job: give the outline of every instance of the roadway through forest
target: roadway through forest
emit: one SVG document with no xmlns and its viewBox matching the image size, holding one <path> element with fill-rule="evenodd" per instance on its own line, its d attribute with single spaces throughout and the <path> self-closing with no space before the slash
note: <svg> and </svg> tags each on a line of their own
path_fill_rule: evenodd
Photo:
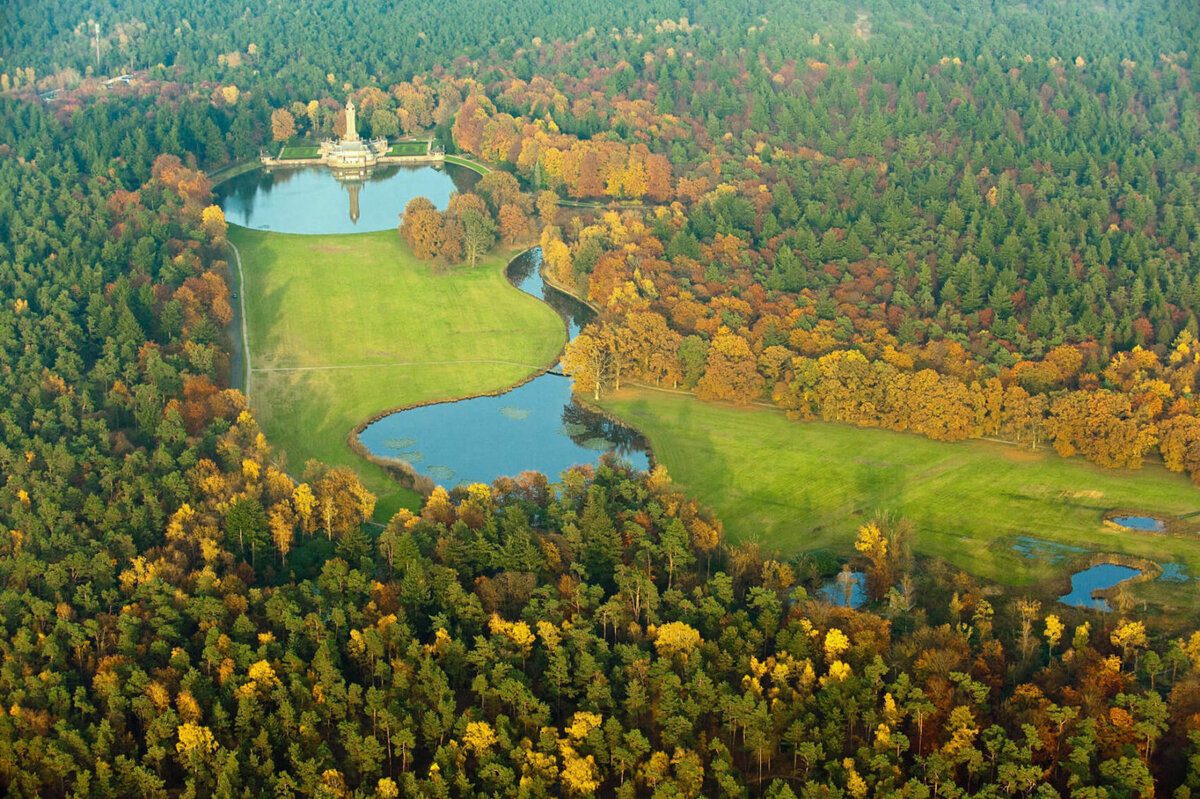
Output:
<svg viewBox="0 0 1200 799">
<path fill-rule="evenodd" d="M 245 284 L 240 253 L 236 245 L 231 241 L 227 241 L 235 256 L 234 264 L 235 284 L 232 291 L 237 301 L 230 304 L 234 315 L 228 328 L 233 345 L 230 351 L 230 383 L 232 387 L 239 388 L 248 398 L 250 394 L 250 377 L 252 369 L 248 340 L 248 332 L 245 307 Z"/>
</svg>

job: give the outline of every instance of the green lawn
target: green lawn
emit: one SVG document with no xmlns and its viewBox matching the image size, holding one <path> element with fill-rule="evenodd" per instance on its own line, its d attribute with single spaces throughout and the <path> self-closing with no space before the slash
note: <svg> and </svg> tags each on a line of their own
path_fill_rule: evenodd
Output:
<svg viewBox="0 0 1200 799">
<path fill-rule="evenodd" d="M 1027 536 L 1091 549 L 1187 563 L 1190 575 L 1200 575 L 1200 540 L 1113 532 L 1100 524 L 1105 510 L 1128 507 L 1178 515 L 1200 510 L 1200 492 L 1183 476 L 1151 464 L 1140 470 L 1106 470 L 1076 458 L 1061 459 L 1050 448 L 1029 449 L 988 442 L 943 443 L 908 434 L 823 423 L 789 422 L 781 412 L 765 408 L 745 409 L 700 402 L 688 396 L 644 390 L 627 390 L 601 403 L 646 433 L 657 456 L 678 484 L 718 511 L 731 539 L 757 538 L 766 549 L 788 554 L 825 546 L 849 555 L 857 527 L 879 511 L 907 517 L 916 524 L 915 550 L 939 558 L 980 577 L 1015 586 L 1062 574 L 1062 567 L 1021 557 L 1011 548 L 1014 537 Z M 1200 592 L 1194 583 L 1182 589 L 1161 583 L 1139 587 L 1139 592 Z"/>
<path fill-rule="evenodd" d="M 495 390 L 522 380 L 537 366 L 552 362 L 567 336 L 562 320 L 548 305 L 510 286 L 502 271 L 513 252 L 497 250 L 475 268 L 457 267 L 436 275 L 428 264 L 415 260 L 394 231 L 320 237 L 260 232 L 230 226 L 229 237 L 239 247 L 243 262 L 252 366 L 251 404 L 270 442 L 287 453 L 289 471 L 298 474 L 309 457 L 354 468 L 380 500 L 376 518 L 385 520 L 402 505 L 414 507 L 418 497 L 389 480 L 383 471 L 358 458 L 346 445 L 347 434 L 360 422 L 387 409 L 433 399 L 450 399 Z M 463 361 L 497 361 L 501 363 L 467 363 Z"/>
<path fill-rule="evenodd" d="M 306 145 L 299 145 L 297 146 L 286 146 L 282 149 L 280 157 L 283 160 L 316 158 L 320 156 L 319 147 Z"/>
<path fill-rule="evenodd" d="M 481 175 L 486 175 L 491 169 L 471 159 L 453 155 L 444 155 L 444 162 L 466 167 L 476 172 Z"/>
<path fill-rule="evenodd" d="M 429 144 L 427 141 L 406 141 L 392 144 L 387 154 L 393 156 L 406 156 L 427 155 Z"/>
</svg>

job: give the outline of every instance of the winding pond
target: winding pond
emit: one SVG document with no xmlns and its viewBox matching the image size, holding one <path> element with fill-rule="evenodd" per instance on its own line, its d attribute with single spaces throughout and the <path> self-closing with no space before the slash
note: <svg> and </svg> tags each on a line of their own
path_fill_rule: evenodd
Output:
<svg viewBox="0 0 1200 799">
<path fill-rule="evenodd" d="M 409 201 L 416 196 L 428 197 L 439 210 L 446 208 L 452 191 L 470 191 L 481 178 L 475 171 L 453 164 L 435 165 L 393 165 L 375 168 L 367 177 L 350 179 L 335 177 L 333 172 L 322 166 L 253 170 L 225 181 L 213 189 L 228 222 L 252 229 L 276 232 L 318 235 L 377 231 L 397 228 L 400 215 Z"/>
<path fill-rule="evenodd" d="M 503 394 L 423 406 L 391 414 L 372 423 L 359 433 L 359 440 L 374 456 L 407 460 L 417 472 L 448 488 L 461 483 L 489 483 L 501 476 L 514 476 L 525 470 L 536 470 L 553 479 L 573 465 L 597 463 L 602 454 L 612 451 L 641 471 L 649 468 L 646 442 L 638 432 L 582 407 L 572 396 L 570 378 L 548 373 Z M 540 276 L 541 250 L 536 247 L 515 259 L 509 266 L 508 278 L 518 288 L 549 303 L 563 316 L 572 339 L 593 315 L 590 307 L 546 285 Z"/>
<path fill-rule="evenodd" d="M 1105 599 L 1097 599 L 1092 596 L 1093 591 L 1112 587 L 1139 574 L 1140 570 L 1131 567 L 1109 563 L 1102 563 L 1073 574 L 1071 578 L 1071 591 L 1060 598 L 1060 602 L 1077 607 L 1096 608 L 1105 611 L 1111 610 Z"/>
</svg>

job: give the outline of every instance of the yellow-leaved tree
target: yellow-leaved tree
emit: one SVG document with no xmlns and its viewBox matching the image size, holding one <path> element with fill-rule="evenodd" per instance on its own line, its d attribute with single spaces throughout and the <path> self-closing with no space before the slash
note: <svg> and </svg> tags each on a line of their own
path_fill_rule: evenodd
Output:
<svg viewBox="0 0 1200 799">
<path fill-rule="evenodd" d="M 213 242 L 219 242 L 224 240 L 227 232 L 227 223 L 222 209 L 218 206 L 214 204 L 208 206 L 203 209 L 201 217 L 202 225 L 206 233 Z"/>
<path fill-rule="evenodd" d="M 701 643 L 701 637 L 699 632 L 687 624 L 680 622 L 669 622 L 658 627 L 655 642 L 656 649 L 661 657 L 672 657 L 677 654 L 687 656 Z"/>
<path fill-rule="evenodd" d="M 1045 620 L 1045 630 L 1044 634 L 1049 646 L 1050 657 L 1052 658 L 1054 649 L 1061 639 L 1064 631 L 1065 627 L 1057 615 L 1053 614 L 1048 614 Z"/>
<path fill-rule="evenodd" d="M 1111 641 L 1113 645 L 1121 648 L 1123 653 L 1123 660 L 1128 660 L 1130 653 L 1134 653 L 1133 667 L 1136 672 L 1138 660 L 1138 650 L 1147 646 L 1148 642 L 1144 623 L 1139 621 L 1123 621 L 1111 635 Z"/>
<path fill-rule="evenodd" d="M 463 745 L 480 757 L 487 753 L 497 741 L 497 737 L 491 726 L 486 722 L 469 722 L 463 738 Z"/>
<path fill-rule="evenodd" d="M 566 345 L 561 363 L 564 373 L 573 378 L 575 391 L 592 393 L 594 400 L 599 401 L 602 388 L 606 387 L 611 380 L 613 363 L 615 359 L 612 349 L 603 338 L 585 333 L 580 333 Z"/>
<path fill-rule="evenodd" d="M 845 652 L 849 647 L 850 643 L 848 636 L 839 629 L 835 628 L 831 628 L 826 635 L 824 644 L 824 648 L 827 660 L 832 663 L 840 658 L 841 654 Z"/>
<path fill-rule="evenodd" d="M 593 794 L 599 787 L 598 772 L 593 755 L 582 757 L 570 746 L 562 746 L 563 766 L 561 777 L 564 786 L 571 795 L 588 796 Z"/>
<path fill-rule="evenodd" d="M 180 754 L 189 759 L 196 757 L 202 758 L 216 750 L 217 744 L 213 735 L 209 728 L 189 722 L 180 725 L 177 731 L 178 737 L 176 749 Z"/>
</svg>

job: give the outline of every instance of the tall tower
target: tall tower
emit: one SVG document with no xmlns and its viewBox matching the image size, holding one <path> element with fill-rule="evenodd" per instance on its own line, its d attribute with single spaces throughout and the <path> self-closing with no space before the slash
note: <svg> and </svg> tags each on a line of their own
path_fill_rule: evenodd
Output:
<svg viewBox="0 0 1200 799">
<path fill-rule="evenodd" d="M 356 130 L 356 110 L 352 99 L 349 99 L 345 110 L 346 130 L 344 140 L 351 142 L 358 141 L 359 137 Z"/>
</svg>

